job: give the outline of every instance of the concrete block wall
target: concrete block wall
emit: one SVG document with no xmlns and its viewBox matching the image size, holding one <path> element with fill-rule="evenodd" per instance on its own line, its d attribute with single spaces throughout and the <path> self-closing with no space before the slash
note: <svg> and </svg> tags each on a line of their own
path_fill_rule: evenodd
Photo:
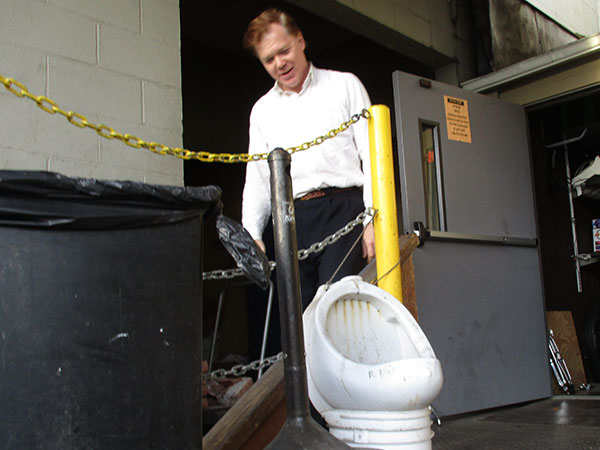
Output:
<svg viewBox="0 0 600 450">
<path fill-rule="evenodd" d="M 472 39 L 471 20 L 467 17 L 468 9 L 461 6 L 462 2 L 450 2 L 446 0 L 335 0 L 338 2 L 376 21 L 415 42 L 420 48 L 412 57 L 419 60 L 419 54 L 427 55 L 430 49 L 439 54 L 447 61 L 456 61 L 450 65 L 446 63 L 435 68 L 437 72 L 436 78 L 455 85 L 461 80 L 467 79 L 473 76 L 475 70 L 474 57 L 470 56 L 473 52 L 474 45 Z"/>
<path fill-rule="evenodd" d="M 456 57 L 453 45 L 456 37 L 465 41 L 470 38 L 468 29 L 458 22 L 453 23 L 452 17 L 457 11 L 453 11 L 450 3 L 446 0 L 336 0 L 404 35 L 451 58 Z"/>
<path fill-rule="evenodd" d="M 451 6 L 447 0 L 338 0 L 338 1 L 404 35 L 451 58 L 455 56 L 453 45 L 454 39 L 458 36 L 464 39 L 469 39 L 465 29 L 457 28 L 451 19 L 452 15 Z"/>
<path fill-rule="evenodd" d="M 65 110 L 71 110 L 84 116 L 91 122 L 105 124 L 122 133 L 129 133 L 147 141 L 155 141 L 171 147 L 182 147 L 182 110 L 179 13 L 179 0 L 2 0 L 2 12 L 0 16 L 0 74 L 23 83 L 32 94 L 47 96 Z M 71 176 L 140 181 L 157 184 L 183 185 L 183 162 L 175 157 L 156 155 L 146 150 L 129 147 L 118 141 L 104 139 L 90 129 L 81 129 L 72 125 L 61 115 L 51 115 L 41 110 L 33 101 L 16 97 L 0 85 L 0 169 L 47 170 Z"/>
</svg>

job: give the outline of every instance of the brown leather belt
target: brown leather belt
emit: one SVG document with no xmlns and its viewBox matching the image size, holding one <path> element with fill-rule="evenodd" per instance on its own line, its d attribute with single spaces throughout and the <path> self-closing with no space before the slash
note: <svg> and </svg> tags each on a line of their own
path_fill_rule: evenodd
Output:
<svg viewBox="0 0 600 450">
<path fill-rule="evenodd" d="M 360 189 L 360 188 L 356 186 L 341 188 L 333 187 L 312 191 L 296 199 L 297 200 L 304 201 L 323 197 L 337 193 L 345 192 Z"/>
</svg>

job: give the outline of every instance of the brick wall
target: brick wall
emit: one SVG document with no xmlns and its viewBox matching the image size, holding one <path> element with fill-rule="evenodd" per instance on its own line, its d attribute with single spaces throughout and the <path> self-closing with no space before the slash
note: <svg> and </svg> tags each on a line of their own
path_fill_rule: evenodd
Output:
<svg viewBox="0 0 600 450">
<path fill-rule="evenodd" d="M 182 127 L 179 0 L 3 0 L 0 18 L 0 74 L 20 81 L 34 94 L 47 96 L 65 110 L 72 110 L 85 116 L 93 123 L 103 123 L 122 133 L 129 133 L 147 141 L 154 141 L 173 147 L 182 146 Z M 74 176 L 142 181 L 150 183 L 178 185 L 183 184 L 183 164 L 179 159 L 129 147 L 118 141 L 110 141 L 100 137 L 92 130 L 78 128 L 68 123 L 62 116 L 46 114 L 31 101 L 18 98 L 2 88 L 0 92 L 0 169 L 48 170 Z"/>
</svg>

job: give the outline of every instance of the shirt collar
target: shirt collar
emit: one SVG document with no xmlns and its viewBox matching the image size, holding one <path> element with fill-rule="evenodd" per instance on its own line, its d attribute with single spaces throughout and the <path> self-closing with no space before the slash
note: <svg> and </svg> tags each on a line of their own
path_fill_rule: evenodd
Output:
<svg viewBox="0 0 600 450">
<path fill-rule="evenodd" d="M 313 79 L 314 75 L 314 67 L 312 63 L 309 63 L 309 71 L 303 84 L 301 91 L 298 93 L 291 91 L 285 91 L 279 86 L 277 82 L 275 82 L 274 87 L 275 91 L 281 95 L 300 95 L 306 91 L 310 85 Z"/>
</svg>

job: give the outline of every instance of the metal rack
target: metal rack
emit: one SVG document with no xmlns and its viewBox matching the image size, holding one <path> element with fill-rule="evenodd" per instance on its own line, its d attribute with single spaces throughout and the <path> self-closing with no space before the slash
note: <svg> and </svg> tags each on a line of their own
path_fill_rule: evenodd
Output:
<svg viewBox="0 0 600 450">
<path fill-rule="evenodd" d="M 593 253 L 580 253 L 579 250 L 576 229 L 576 220 L 574 202 L 575 197 L 572 180 L 569 158 L 569 145 L 581 141 L 588 132 L 587 126 L 578 136 L 571 138 L 567 138 L 563 134 L 564 140 L 544 146 L 548 149 L 553 149 L 561 147 L 564 149 L 565 167 L 567 182 L 571 224 L 571 228 L 573 247 L 573 256 L 575 264 L 577 287 L 578 292 L 582 293 L 581 267 L 593 263 L 600 261 L 600 255 Z"/>
</svg>

